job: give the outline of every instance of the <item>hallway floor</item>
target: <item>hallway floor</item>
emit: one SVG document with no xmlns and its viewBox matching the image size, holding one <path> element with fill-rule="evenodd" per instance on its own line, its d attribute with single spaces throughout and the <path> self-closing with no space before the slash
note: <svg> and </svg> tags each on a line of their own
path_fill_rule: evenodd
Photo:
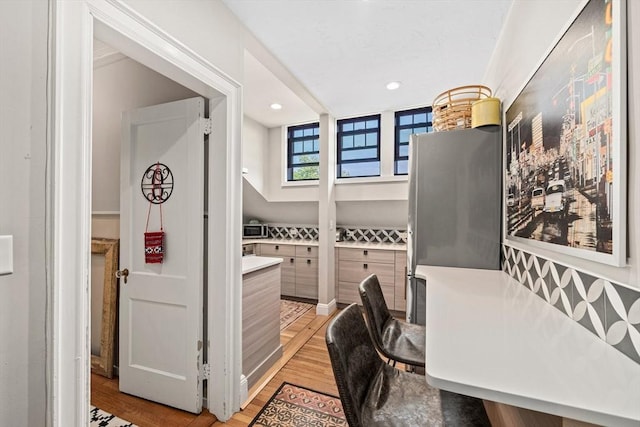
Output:
<svg viewBox="0 0 640 427">
<path fill-rule="evenodd" d="M 242 410 L 225 423 L 220 422 L 206 410 L 197 415 L 172 408 L 119 392 L 117 378 L 108 379 L 92 373 L 91 379 L 91 404 L 142 427 L 172 427 L 247 426 L 258 413 L 281 384 L 285 381 L 325 393 L 337 396 L 338 392 L 333 375 L 324 337 L 329 317 L 315 315 L 315 310 L 311 310 L 280 333 L 283 347 L 283 357 L 249 392 L 250 400 Z"/>
</svg>

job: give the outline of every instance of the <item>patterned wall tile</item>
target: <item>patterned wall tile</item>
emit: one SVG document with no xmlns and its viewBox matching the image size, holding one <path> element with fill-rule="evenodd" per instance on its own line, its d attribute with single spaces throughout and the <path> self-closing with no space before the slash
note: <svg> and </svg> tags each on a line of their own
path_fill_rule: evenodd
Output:
<svg viewBox="0 0 640 427">
<path fill-rule="evenodd" d="M 550 273 L 550 262 L 542 258 L 536 256 L 532 256 L 533 260 L 533 269 L 531 269 L 531 274 L 533 282 L 533 286 L 532 290 L 540 297 L 550 304 L 551 293 L 549 289 L 548 280 Z"/>
<path fill-rule="evenodd" d="M 625 354 L 640 364 L 640 296 L 637 292 L 622 286 L 605 281 L 604 288 L 606 320 L 605 325 L 606 331 L 606 341 Z"/>
<path fill-rule="evenodd" d="M 268 226 L 269 237 L 277 239 L 307 240 L 318 240 L 319 231 L 317 227 L 293 226 Z"/>
<path fill-rule="evenodd" d="M 359 228 L 354 227 L 345 228 L 345 241 L 352 241 L 378 243 L 406 243 L 407 239 L 407 235 L 406 230 L 392 229 Z M 269 237 L 277 239 L 308 240 L 318 240 L 319 232 L 318 228 L 314 227 L 293 225 L 269 225 L 268 228 Z"/>
<path fill-rule="evenodd" d="M 566 267 L 557 263 L 549 262 L 549 272 L 547 276 L 547 286 L 549 287 L 550 295 L 549 303 L 561 311 L 569 317 L 573 317 L 571 304 L 572 296 L 572 288 L 568 286 L 571 279 L 571 275 L 572 271 Z"/>
<path fill-rule="evenodd" d="M 569 317 L 583 326 L 597 337 L 603 340 L 636 362 L 640 364 L 640 290 L 632 289 L 563 265 L 503 244 L 503 270 L 517 281 Z"/>
<path fill-rule="evenodd" d="M 595 334 L 601 339 L 605 340 L 605 325 L 604 280 L 579 271 L 573 270 L 571 283 L 573 291 L 572 299 L 573 317 L 576 321 L 588 329 Z"/>
</svg>

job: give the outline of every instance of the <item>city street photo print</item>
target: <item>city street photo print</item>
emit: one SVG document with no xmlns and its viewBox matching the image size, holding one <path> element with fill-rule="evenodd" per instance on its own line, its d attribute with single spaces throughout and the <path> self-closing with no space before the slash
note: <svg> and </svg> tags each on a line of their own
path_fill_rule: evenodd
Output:
<svg viewBox="0 0 640 427">
<path fill-rule="evenodd" d="M 617 266 L 626 265 L 626 77 L 625 0 L 589 0 L 580 7 L 562 34 L 512 103 L 505 110 L 505 239 Z"/>
</svg>

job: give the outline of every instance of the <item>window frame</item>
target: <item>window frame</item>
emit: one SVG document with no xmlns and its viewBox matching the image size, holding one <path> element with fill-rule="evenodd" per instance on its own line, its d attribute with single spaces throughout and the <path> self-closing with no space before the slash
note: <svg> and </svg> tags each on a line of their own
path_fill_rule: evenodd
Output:
<svg viewBox="0 0 640 427">
<path fill-rule="evenodd" d="M 319 137 L 320 126 L 319 122 L 314 122 L 305 124 L 290 126 L 287 127 L 287 154 L 286 177 L 286 182 L 290 183 L 294 182 L 317 181 L 319 178 L 320 169 L 319 171 L 320 144 Z M 318 177 L 314 178 L 294 179 L 294 167 L 306 167 L 308 166 L 314 166 L 318 168 Z M 318 149 L 319 150 L 299 153 L 294 153 L 294 143 L 301 141 L 306 141 L 310 140 L 318 140 Z M 319 162 L 295 163 L 293 161 L 294 156 L 304 155 L 307 154 L 317 154 Z M 310 136 L 294 137 L 294 132 L 297 130 L 316 129 L 319 131 Z"/>
<path fill-rule="evenodd" d="M 382 118 L 381 114 L 373 114 L 369 115 L 337 120 L 336 125 L 337 130 L 336 137 L 336 179 L 367 178 L 377 177 L 381 176 L 381 158 L 380 154 Z M 366 128 L 366 122 L 372 120 L 377 120 L 376 137 L 376 154 L 375 158 L 359 159 L 355 159 L 343 160 L 343 152 L 363 150 L 373 148 L 366 145 L 366 141 L 364 147 L 355 147 L 344 149 L 341 144 L 343 136 L 348 136 L 365 135 L 371 132 L 373 128 Z M 367 163 L 373 163 L 378 162 L 378 173 L 375 175 L 362 175 L 342 176 L 342 170 L 341 166 L 344 164 Z M 354 124 L 360 122 L 365 122 L 365 126 L 363 129 L 344 131 L 343 126 L 350 123 Z"/>
<path fill-rule="evenodd" d="M 405 176 L 409 173 L 398 173 L 398 162 L 404 160 L 408 161 L 410 155 L 402 156 L 400 154 L 400 150 L 401 146 L 405 146 L 405 143 L 400 143 L 400 134 L 402 130 L 419 128 L 423 127 L 427 129 L 428 134 L 430 127 L 432 132 L 433 125 L 433 119 L 429 120 L 429 115 L 432 114 L 432 106 L 424 106 L 426 107 L 421 107 L 398 111 L 395 112 L 394 117 L 394 176 Z M 426 121 L 424 122 L 415 123 L 404 125 L 400 125 L 400 118 L 408 116 L 413 116 L 417 114 L 421 114 L 426 113 Z M 409 142 L 407 141 L 406 145 L 408 146 Z M 413 135 L 416 132 L 412 132 Z"/>
</svg>

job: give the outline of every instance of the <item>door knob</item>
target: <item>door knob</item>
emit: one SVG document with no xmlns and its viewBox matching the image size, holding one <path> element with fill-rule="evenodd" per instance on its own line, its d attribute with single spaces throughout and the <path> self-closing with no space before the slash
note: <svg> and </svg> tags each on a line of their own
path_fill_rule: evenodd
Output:
<svg viewBox="0 0 640 427">
<path fill-rule="evenodd" d="M 127 278 L 129 274 L 129 271 L 126 267 L 125 269 L 116 271 L 115 275 L 116 275 L 117 278 L 123 278 L 124 280 L 124 284 L 128 283 L 127 282 Z"/>
</svg>

